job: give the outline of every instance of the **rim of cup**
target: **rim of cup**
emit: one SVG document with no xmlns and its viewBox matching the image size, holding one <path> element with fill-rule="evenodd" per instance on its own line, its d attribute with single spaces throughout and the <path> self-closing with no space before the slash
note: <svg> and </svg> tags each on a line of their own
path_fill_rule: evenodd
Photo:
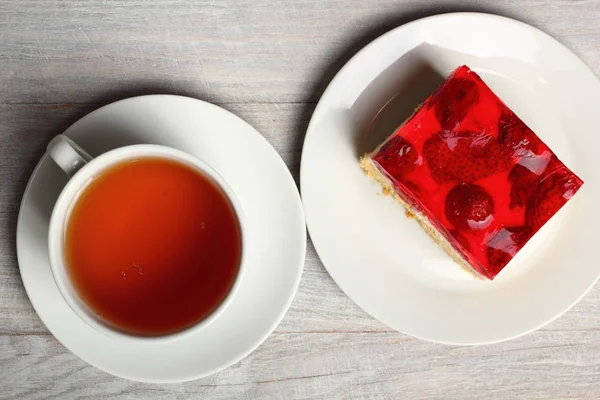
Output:
<svg viewBox="0 0 600 400">
<path fill-rule="evenodd" d="M 245 268 L 247 231 L 241 206 L 232 190 L 223 178 L 207 163 L 183 151 L 160 145 L 141 144 L 127 146 L 111 150 L 92 159 L 70 178 L 58 197 L 51 216 L 48 233 L 49 257 L 51 271 L 60 293 L 69 306 L 82 321 L 101 333 L 113 338 L 153 342 L 164 342 L 177 340 L 190 335 L 202 329 L 218 318 L 231 302 L 239 288 Z M 90 182 L 109 168 L 129 160 L 143 158 L 159 158 L 168 159 L 185 164 L 211 180 L 223 193 L 232 207 L 238 222 L 241 246 L 240 257 L 237 274 L 225 298 L 209 315 L 190 326 L 174 332 L 161 335 L 139 335 L 124 330 L 104 319 L 90 308 L 78 293 L 69 276 L 64 252 L 65 231 L 73 207 Z"/>
</svg>

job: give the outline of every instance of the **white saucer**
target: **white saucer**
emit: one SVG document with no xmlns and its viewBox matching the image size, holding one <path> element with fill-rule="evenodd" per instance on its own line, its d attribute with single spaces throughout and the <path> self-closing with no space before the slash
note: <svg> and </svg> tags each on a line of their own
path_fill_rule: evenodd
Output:
<svg viewBox="0 0 600 400">
<path fill-rule="evenodd" d="M 333 80 L 322 97 L 311 120 L 304 145 L 301 170 L 301 189 L 309 231 L 317 252 L 332 277 L 351 299 L 376 318 L 399 331 L 427 340 L 455 344 L 478 344 L 506 340 L 541 327 L 568 309 L 588 291 L 600 275 L 596 238 L 600 224 L 600 168 L 598 160 L 600 116 L 600 82 L 576 56 L 548 35 L 521 22 L 486 14 L 461 13 L 434 16 L 399 27 L 372 42 L 349 61 Z M 407 117 L 443 80 L 455 67 L 465 64 L 475 70 L 491 87 L 585 182 L 579 193 L 535 237 L 493 282 L 475 280 L 459 268 L 391 198 L 380 195 L 381 187 L 363 174 L 358 165 L 358 156 L 370 151 Z"/>
<path fill-rule="evenodd" d="M 47 236 L 49 219 L 55 200 L 66 182 L 66 175 L 45 155 L 31 177 L 22 202 L 17 229 L 17 249 L 21 275 L 29 297 L 35 309 L 52 334 L 71 351 L 90 364 L 113 375 L 144 382 L 179 382 L 203 377 L 223 369 L 241 360 L 262 343 L 274 329 L 287 311 L 299 284 L 306 250 L 306 232 L 302 207 L 297 189 L 290 173 L 278 154 L 258 132 L 238 117 L 214 105 L 186 97 L 157 95 L 132 98 L 114 103 L 93 112 L 72 125 L 65 133 L 93 156 L 127 144 L 149 143 L 165 145 L 185 151 L 205 161 L 221 174 L 235 193 L 244 211 L 248 234 L 247 268 L 239 290 L 231 303 L 215 321 L 193 335 L 169 343 L 124 343 L 103 335 L 81 321 L 62 298 L 54 282 L 48 262 Z"/>
</svg>

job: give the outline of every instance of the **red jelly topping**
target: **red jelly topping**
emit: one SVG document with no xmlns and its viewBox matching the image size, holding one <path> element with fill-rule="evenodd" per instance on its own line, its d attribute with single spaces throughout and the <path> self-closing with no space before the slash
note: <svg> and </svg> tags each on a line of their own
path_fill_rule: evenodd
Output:
<svg viewBox="0 0 600 400">
<path fill-rule="evenodd" d="M 547 146 L 490 89 L 475 72 L 464 66 L 456 69 L 450 76 L 396 132 L 387 140 L 371 158 L 379 170 L 393 182 L 399 195 L 418 210 L 426 214 L 432 224 L 481 275 L 493 279 L 540 228 L 577 192 L 583 182 L 561 162 Z"/>
</svg>

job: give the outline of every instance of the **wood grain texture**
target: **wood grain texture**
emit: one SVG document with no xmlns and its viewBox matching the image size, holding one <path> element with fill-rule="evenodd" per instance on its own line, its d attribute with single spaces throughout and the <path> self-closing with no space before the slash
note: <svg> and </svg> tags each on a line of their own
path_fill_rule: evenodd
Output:
<svg viewBox="0 0 600 400">
<path fill-rule="evenodd" d="M 2 0 L 0 4 L 0 59 L 3 77 L 0 86 L 0 102 L 85 103 L 107 94 L 125 90 L 129 93 L 149 92 L 164 89 L 193 94 L 214 102 L 302 102 L 318 100 L 323 87 L 344 61 L 363 45 L 388 30 L 415 18 L 447 11 L 488 11 L 514 17 L 542 28 L 572 49 L 596 71 L 600 71 L 600 55 L 597 49 L 600 26 L 597 22 L 600 6 L 598 0 L 452 1 L 412 0 L 286 0 L 214 0 L 210 1 L 180 0 Z"/>
<path fill-rule="evenodd" d="M 600 73 L 600 2 L 595 0 L 451 1 L 371 0 L 322 1 L 226 0 L 0 0 L 0 399 L 142 398 L 279 399 L 337 398 L 484 399 L 600 399 L 600 287 L 595 288 L 569 312 L 541 330 L 506 343 L 477 347 L 452 347 L 423 342 L 397 333 L 366 315 L 333 283 L 309 242 L 306 264 L 300 287 L 291 308 L 275 333 L 248 358 L 214 376 L 188 383 L 172 385 L 146 385 L 116 378 L 90 367 L 68 351 L 50 335 L 30 305 L 19 276 L 14 245 L 18 207 L 26 182 L 49 139 L 89 112 L 116 99 L 147 93 L 179 93 L 212 101 L 241 116 L 260 131 L 279 152 L 297 180 L 302 142 L 314 105 L 331 77 L 352 54 L 383 32 L 415 18 L 447 11 L 490 11 L 523 20 L 550 33 L 578 54 L 596 73 Z"/>
</svg>

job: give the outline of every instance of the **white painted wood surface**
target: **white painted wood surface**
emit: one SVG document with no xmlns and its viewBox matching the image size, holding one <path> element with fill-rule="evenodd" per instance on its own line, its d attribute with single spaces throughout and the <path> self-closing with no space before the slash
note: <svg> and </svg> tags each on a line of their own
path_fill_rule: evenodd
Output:
<svg viewBox="0 0 600 400">
<path fill-rule="evenodd" d="M 27 180 L 47 141 L 81 116 L 102 105 L 121 98 L 148 93 L 181 93 L 217 103 L 245 118 L 271 141 L 297 178 L 303 137 L 312 111 L 326 84 L 349 57 L 372 39 L 398 25 L 422 16 L 451 11 L 486 11 L 514 17 L 545 30 L 573 50 L 600 75 L 600 2 L 596 0 L 449 1 L 405 0 L 208 0 L 0 0 L 0 399 L 142 398 L 281 399 L 327 398 L 494 399 L 600 399 L 600 286 L 592 290 L 581 302 L 563 316 L 537 332 L 509 342 L 481 347 L 453 347 L 423 342 L 397 333 L 369 317 L 341 292 L 324 269 L 310 243 L 302 283 L 289 312 L 273 335 L 254 353 L 233 367 L 206 379 L 175 385 L 146 385 L 116 378 L 92 368 L 69 352 L 49 334 L 30 305 L 19 277 L 14 240 L 19 202 Z"/>
</svg>

